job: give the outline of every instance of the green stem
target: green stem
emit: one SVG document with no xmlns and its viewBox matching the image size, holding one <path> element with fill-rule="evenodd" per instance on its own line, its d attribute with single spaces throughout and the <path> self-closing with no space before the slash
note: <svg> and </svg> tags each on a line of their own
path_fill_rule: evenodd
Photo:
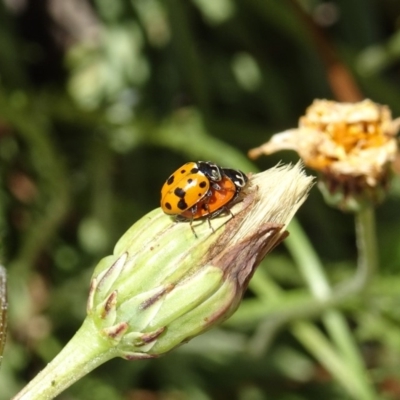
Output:
<svg viewBox="0 0 400 400">
<path fill-rule="evenodd" d="M 313 318 L 330 308 L 341 305 L 345 301 L 355 297 L 353 296 L 364 289 L 373 276 L 378 266 L 374 215 L 373 210 L 369 209 L 356 215 L 356 223 L 357 243 L 359 254 L 357 271 L 354 277 L 337 288 L 332 289 L 326 285 L 327 280 L 317 256 L 305 237 L 299 237 L 304 234 L 295 218 L 289 226 L 290 235 L 285 242 L 293 257 L 301 268 L 305 265 L 303 275 L 317 301 L 304 297 L 299 301 L 287 303 L 286 307 L 276 307 L 278 310 L 271 309 L 271 301 L 285 304 L 282 298 L 283 291 L 261 271 L 257 271 L 257 283 L 254 278 L 249 285 L 259 298 L 268 303 L 260 305 L 258 310 L 253 309 L 254 319 L 265 313 L 265 306 L 269 307 L 268 319 L 271 320 L 271 314 L 279 325 L 298 319 Z M 377 284 L 382 286 L 377 293 L 397 292 L 397 279 L 384 280 L 380 279 Z M 235 321 L 240 314 L 240 309 L 229 321 Z M 338 322 L 328 322 L 331 326 Z M 329 317 L 326 319 L 336 319 Z M 336 334 L 332 337 L 340 336 Z"/>
<path fill-rule="evenodd" d="M 212 136 L 207 134 L 202 116 L 197 112 L 193 110 L 187 110 L 183 113 L 177 113 L 170 119 L 160 126 L 151 123 L 147 120 L 142 120 L 138 128 L 143 134 L 142 138 L 144 142 L 151 145 L 162 146 L 183 154 L 190 159 L 206 159 L 218 161 L 220 165 L 233 165 L 246 172 L 257 172 L 257 167 L 235 148 Z M 186 146 L 189 139 L 191 146 Z M 180 131 L 179 135 L 175 134 Z"/>
<path fill-rule="evenodd" d="M 264 269 L 259 268 L 256 271 L 253 279 L 250 281 L 249 286 L 254 294 L 265 304 L 269 304 L 272 302 L 279 302 L 279 299 L 282 295 L 283 291 L 268 275 Z"/>
<path fill-rule="evenodd" d="M 290 226 L 290 230 L 292 234 L 285 242 L 292 255 L 297 262 L 310 289 L 314 296 L 321 301 L 326 302 L 333 299 L 333 293 L 321 263 L 317 255 L 305 235 L 297 221 L 293 220 Z M 331 309 L 324 312 L 322 319 L 327 330 L 330 336 L 342 354 L 343 359 L 341 362 L 350 365 L 349 373 L 353 376 L 353 381 L 357 381 L 360 385 L 364 387 L 364 392 L 370 394 L 361 397 L 367 399 L 373 398 L 372 388 L 368 382 L 365 369 L 362 358 L 344 317 L 338 310 Z M 367 249 L 374 234 L 373 214 L 367 213 L 361 215 L 357 215 L 357 227 L 358 243 L 361 264 L 355 279 L 359 285 L 363 285 L 372 272 L 369 262 L 370 253 L 366 254 Z M 376 255 L 376 246 L 372 246 L 375 250 Z M 335 367 L 333 372 L 338 371 Z M 337 376 L 339 380 L 341 376 Z"/>
<path fill-rule="evenodd" d="M 360 211 L 355 215 L 355 219 L 357 243 L 358 254 L 357 271 L 354 277 L 347 283 L 346 283 L 337 291 L 339 295 L 341 294 L 346 296 L 350 293 L 353 294 L 363 291 L 371 280 L 378 268 L 378 251 L 375 222 L 375 216 L 373 207 L 366 207 Z"/>
<path fill-rule="evenodd" d="M 110 347 L 109 342 L 102 338 L 99 334 L 92 320 L 87 318 L 79 329 L 70 341 L 63 349 L 50 363 L 13 398 L 13 400 L 45 400 L 52 399 L 68 387 L 95 368 L 116 356 L 114 347 Z"/>
<path fill-rule="evenodd" d="M 295 219 L 290 225 L 291 236 L 287 239 L 286 244 L 292 255 L 298 264 L 309 287 L 315 298 L 327 304 L 332 298 L 332 290 L 326 276 L 322 265 L 318 257 L 313 248 L 307 239 L 301 227 Z M 332 309 L 325 311 L 322 317 L 325 326 L 330 335 L 338 347 L 342 352 L 344 357 L 359 370 L 363 370 L 363 364 L 360 355 L 344 318 L 338 311 Z"/>
<path fill-rule="evenodd" d="M 355 377 L 351 367 L 344 364 L 342 358 L 335 351 L 318 328 L 306 322 L 296 322 L 292 328 L 294 334 L 297 338 L 320 362 L 342 385 L 354 399 L 361 400 L 373 400 L 377 398 L 369 386 Z"/>
<path fill-rule="evenodd" d="M 318 256 L 303 230 L 298 221 L 294 218 L 289 225 L 288 229 L 291 233 L 284 243 L 299 267 L 302 274 L 314 296 L 320 300 L 328 300 L 331 294 L 331 289 L 322 264 Z"/>
</svg>

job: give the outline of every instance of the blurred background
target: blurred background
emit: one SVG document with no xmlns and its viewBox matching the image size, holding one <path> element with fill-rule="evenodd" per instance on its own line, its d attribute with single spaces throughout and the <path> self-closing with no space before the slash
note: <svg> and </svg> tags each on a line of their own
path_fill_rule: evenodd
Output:
<svg viewBox="0 0 400 400">
<path fill-rule="evenodd" d="M 99 259 L 111 252 L 116 241 L 138 218 L 159 205 L 160 189 L 167 176 L 188 160 L 209 160 L 248 172 L 267 169 L 280 161 L 296 162 L 296 154 L 285 152 L 250 163 L 246 151 L 266 141 L 274 133 L 296 126 L 299 118 L 316 97 L 354 102 L 366 97 L 390 107 L 395 117 L 400 116 L 400 2 L 396 0 L 111 0 L 0 0 L 0 260 L 8 269 L 9 313 L 9 332 L 0 375 L 0 400 L 9 399 L 61 349 L 83 321 L 90 277 Z M 158 360 L 131 362 L 118 359 L 105 364 L 60 395 L 60 399 L 198 400 L 217 399 L 257 400 L 346 399 L 352 398 L 292 335 L 290 322 L 271 333 L 260 346 L 259 327 L 269 315 L 249 312 L 257 297 L 251 287 L 238 313 L 225 324 Z M 388 200 L 377 210 L 381 269 L 368 292 L 341 305 L 363 357 L 373 384 L 383 399 L 400 399 L 400 183 L 395 178 Z M 321 259 L 332 282 L 340 282 L 353 274 L 357 257 L 352 216 L 327 207 L 315 188 L 297 216 Z M 293 301 L 309 292 L 283 244 L 259 268 L 283 290 L 283 297 Z"/>
</svg>

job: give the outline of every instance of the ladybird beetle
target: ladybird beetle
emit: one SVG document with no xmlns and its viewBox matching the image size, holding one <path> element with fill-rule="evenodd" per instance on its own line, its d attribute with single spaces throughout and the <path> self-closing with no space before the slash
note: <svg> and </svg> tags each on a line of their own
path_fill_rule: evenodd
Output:
<svg viewBox="0 0 400 400">
<path fill-rule="evenodd" d="M 189 162 L 176 171 L 168 178 L 163 187 L 161 193 L 161 206 L 163 211 L 167 214 L 177 216 L 177 220 L 182 221 L 190 221 L 191 225 L 193 220 L 203 218 L 207 218 L 211 228 L 210 219 L 218 215 L 224 211 L 230 211 L 228 207 L 238 196 L 241 190 L 246 184 L 248 180 L 247 176 L 241 171 L 227 168 L 222 168 L 217 165 L 210 162 L 198 161 L 200 162 Z"/>
<path fill-rule="evenodd" d="M 213 182 L 219 182 L 222 178 L 222 169 L 213 163 L 200 161 L 198 162 L 188 162 L 172 174 L 167 180 L 161 190 L 161 208 L 166 214 L 173 215 L 178 215 L 194 206 L 208 194 L 210 186 Z"/>
</svg>

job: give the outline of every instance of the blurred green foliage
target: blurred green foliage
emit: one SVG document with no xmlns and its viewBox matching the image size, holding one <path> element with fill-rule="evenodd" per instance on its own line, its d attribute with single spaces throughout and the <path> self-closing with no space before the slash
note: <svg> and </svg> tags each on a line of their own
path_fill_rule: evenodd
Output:
<svg viewBox="0 0 400 400">
<path fill-rule="evenodd" d="M 133 222 L 159 204 L 159 189 L 168 175 L 187 160 L 208 160 L 249 172 L 270 167 L 282 159 L 286 162 L 296 161 L 295 154 L 283 153 L 259 160 L 256 166 L 246 159 L 246 151 L 266 141 L 271 134 L 294 126 L 314 98 L 346 99 L 348 88 L 335 72 L 338 65 L 354 80 L 350 81 L 362 96 L 389 106 L 397 117 L 400 113 L 400 2 L 393 0 L 267 0 L 72 0 L 1 0 L 0 9 L 0 260 L 8 269 L 9 331 L 0 377 L 0 400 L 8 399 L 61 349 L 83 321 L 90 275 L 99 258 L 111 252 L 114 243 Z M 290 324 L 302 316 L 294 314 L 291 320 L 259 339 L 268 316 L 293 308 L 311 295 L 283 245 L 265 260 L 238 313 L 223 327 L 216 329 L 158 360 L 131 362 L 112 360 L 66 391 L 59 399 L 190 399 L 285 400 L 350 398 L 348 394 L 299 342 Z M 377 210 L 381 270 L 366 292 L 340 305 L 363 356 L 370 379 L 382 399 L 400 399 L 400 246 L 399 179 L 395 178 L 389 200 Z M 341 282 L 354 273 L 356 254 L 352 216 L 327 208 L 316 189 L 298 215 L 332 282 Z M 279 300 L 268 307 L 259 300 L 260 294 L 275 290 L 279 286 Z"/>
<path fill-rule="evenodd" d="M 7 332 L 7 305 L 8 307 L 7 298 L 7 287 L 6 282 L 7 282 L 5 269 L 0 264 L 0 367 L 3 359 L 3 353 L 6 340 Z"/>
</svg>

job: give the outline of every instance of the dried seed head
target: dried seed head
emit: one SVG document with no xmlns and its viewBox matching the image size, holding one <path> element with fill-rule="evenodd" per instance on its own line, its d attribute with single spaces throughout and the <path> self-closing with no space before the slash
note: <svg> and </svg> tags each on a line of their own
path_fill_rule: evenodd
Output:
<svg viewBox="0 0 400 400">
<path fill-rule="evenodd" d="M 270 154 L 277 151 L 288 149 L 297 151 L 305 164 L 321 173 L 321 182 L 320 186 L 327 200 L 332 204 L 346 210 L 356 210 L 365 203 L 378 202 L 382 200 L 386 192 L 389 175 L 390 165 L 395 159 L 398 150 L 396 137 L 399 127 L 399 120 L 392 120 L 391 113 L 388 107 L 377 104 L 369 100 L 365 100 L 359 103 L 340 103 L 324 100 L 316 100 L 307 110 L 305 115 L 300 118 L 299 127 L 274 135 L 268 143 L 250 151 L 250 157 L 255 158 L 262 154 Z"/>
</svg>

